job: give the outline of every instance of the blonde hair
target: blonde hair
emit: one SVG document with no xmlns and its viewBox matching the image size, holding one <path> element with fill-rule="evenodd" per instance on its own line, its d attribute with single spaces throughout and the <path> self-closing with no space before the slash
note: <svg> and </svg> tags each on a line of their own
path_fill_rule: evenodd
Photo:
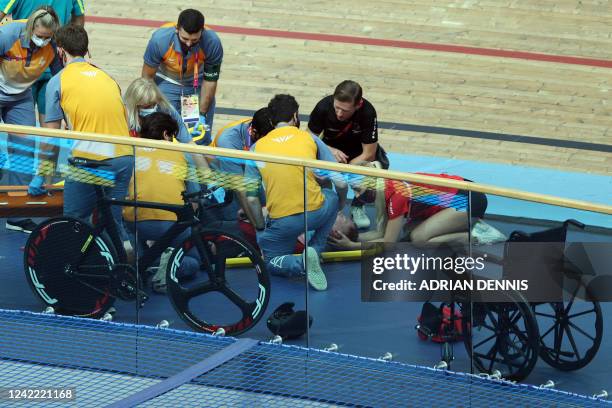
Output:
<svg viewBox="0 0 612 408">
<path fill-rule="evenodd" d="M 29 17 L 26 23 L 26 35 L 29 42 L 37 25 L 44 28 L 48 29 L 55 33 L 60 26 L 58 17 L 55 11 L 52 7 L 48 6 L 42 6 L 34 11 Z"/>
<path fill-rule="evenodd" d="M 144 78 L 138 78 L 131 83 L 124 94 L 124 100 L 127 110 L 128 122 L 130 129 L 140 133 L 141 128 L 139 118 L 138 106 L 156 104 L 164 112 L 170 114 L 173 108 L 169 102 L 152 80 Z"/>
</svg>

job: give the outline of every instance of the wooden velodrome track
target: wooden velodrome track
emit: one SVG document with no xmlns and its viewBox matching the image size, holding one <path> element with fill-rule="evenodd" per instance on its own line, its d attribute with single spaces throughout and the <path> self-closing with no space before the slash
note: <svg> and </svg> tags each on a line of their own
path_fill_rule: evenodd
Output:
<svg viewBox="0 0 612 408">
<path fill-rule="evenodd" d="M 199 1 L 187 4 L 173 0 L 150 0 L 139 2 L 108 0 L 86 2 L 92 59 L 117 79 L 123 89 L 140 73 L 143 52 L 154 27 L 165 21 L 175 21 L 181 8 L 192 7 L 200 9 L 222 38 L 225 55 L 218 92 L 215 128 L 238 117 L 233 109 L 254 110 L 264 105 L 276 93 L 292 93 L 300 102 L 302 114 L 309 114 L 316 101 L 343 79 L 353 78 L 363 85 L 366 97 L 376 106 L 380 123 L 391 123 L 381 130 L 381 141 L 389 151 L 536 166 L 610 175 L 612 171 L 612 144 L 609 96 L 612 91 L 612 64 L 609 22 L 612 17 L 612 2 L 605 0 L 491 0 L 435 1 L 430 0 L 334 1 Z"/>
</svg>

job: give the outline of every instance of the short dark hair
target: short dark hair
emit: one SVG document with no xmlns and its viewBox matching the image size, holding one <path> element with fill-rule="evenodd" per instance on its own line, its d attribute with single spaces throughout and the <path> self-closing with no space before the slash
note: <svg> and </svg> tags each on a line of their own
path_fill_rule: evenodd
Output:
<svg viewBox="0 0 612 408">
<path fill-rule="evenodd" d="M 262 137 L 266 135 L 274 129 L 270 117 L 268 108 L 264 107 L 256 111 L 253 116 L 251 124 L 252 128 L 257 132 L 260 137 Z"/>
<path fill-rule="evenodd" d="M 87 33 L 83 27 L 75 24 L 69 24 L 59 28 L 55 35 L 57 46 L 62 48 L 73 57 L 83 57 L 87 53 L 88 47 L 88 37 Z"/>
<path fill-rule="evenodd" d="M 176 135 L 178 132 L 178 124 L 169 114 L 161 112 L 155 112 L 142 118 L 141 127 L 141 131 L 140 133 L 142 138 L 158 140 L 164 140 L 164 131 L 169 135 Z"/>
<path fill-rule="evenodd" d="M 268 108 L 271 121 L 274 126 L 281 122 L 287 122 L 291 121 L 295 113 L 297 113 L 299 109 L 299 105 L 293 96 L 286 94 L 277 94 L 269 101 Z"/>
<path fill-rule="evenodd" d="M 203 29 L 205 21 L 204 15 L 200 11 L 193 9 L 187 9 L 182 11 L 179 15 L 178 19 L 177 28 L 181 28 L 191 35 L 197 33 Z"/>
<path fill-rule="evenodd" d="M 353 103 L 353 105 L 357 105 L 361 101 L 362 97 L 362 89 L 360 85 L 356 82 L 351 80 L 345 80 L 338 85 L 335 90 L 333 96 L 334 99 L 340 102 L 346 102 Z"/>
</svg>

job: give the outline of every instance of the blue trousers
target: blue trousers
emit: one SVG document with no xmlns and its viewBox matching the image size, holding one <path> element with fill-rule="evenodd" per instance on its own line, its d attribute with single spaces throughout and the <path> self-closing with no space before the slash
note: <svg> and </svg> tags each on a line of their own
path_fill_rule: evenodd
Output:
<svg viewBox="0 0 612 408">
<path fill-rule="evenodd" d="M 146 248 L 146 241 L 157 241 L 174 225 L 174 221 L 154 220 L 147 220 L 145 221 L 139 221 L 135 223 L 131 222 L 126 222 L 126 226 L 131 236 L 139 257 L 141 256 Z M 179 277 L 190 276 L 195 276 L 199 268 L 199 257 L 196 250 L 192 249 L 183 259 L 178 272 Z M 189 238 L 191 233 L 190 229 L 187 229 L 172 241 L 171 245 L 176 248 L 185 240 Z"/>
<path fill-rule="evenodd" d="M 9 185 L 27 186 L 32 179 L 35 169 L 35 144 L 36 140 L 34 136 L 16 135 L 8 134 L 7 139 L 8 167 L 9 171 L 8 178 Z M 6 124 L 11 124 L 29 126 L 36 126 L 36 119 L 34 109 L 34 102 L 31 91 L 25 92 L 25 97 L 15 101 L 4 101 L 0 97 L 0 116 L 2 121 Z M 14 222 L 20 220 L 17 218 L 12 218 L 8 220 Z M 5 161 L 0 158 L 0 162 Z"/>
<path fill-rule="evenodd" d="M 181 86 L 173 84 L 158 77 L 155 77 L 155 81 L 160 90 L 180 115 L 181 111 L 181 95 L 188 96 L 197 93 L 198 97 L 200 94 L 200 86 L 196 90 L 191 86 Z M 213 125 L 214 115 L 216 104 L 216 100 L 214 97 L 206 116 L 206 120 L 210 130 L 205 133 L 205 137 L 196 143 L 200 145 L 208 145 L 212 142 L 211 133 Z"/>
<path fill-rule="evenodd" d="M 96 198 L 95 185 L 86 183 L 68 176 L 65 181 L 64 190 L 64 207 L 63 211 L 64 215 L 73 217 L 88 221 L 96 204 Z M 128 190 L 134 167 L 134 156 L 123 156 L 104 160 L 111 166 L 101 168 L 105 171 L 111 172 L 114 176 L 113 185 L 110 187 L 104 187 L 106 195 L 111 198 L 122 200 L 126 198 L 128 194 Z M 121 206 L 112 206 L 111 209 L 113 217 L 117 223 L 121 239 L 125 241 L 129 239 L 123 221 Z"/>
<path fill-rule="evenodd" d="M 270 219 L 264 231 L 258 235 L 257 239 L 264 256 L 268 270 L 274 275 L 285 276 L 297 276 L 305 273 L 302 256 L 296 256 L 292 255 L 296 242 L 297 237 L 304 232 L 304 212 L 281 218 Z M 324 201 L 322 207 L 317 210 L 307 212 L 307 230 L 314 231 L 307 245 L 312 247 L 320 254 L 325 247 L 328 236 L 333 227 L 338 212 L 338 197 L 332 189 L 323 189 Z"/>
</svg>

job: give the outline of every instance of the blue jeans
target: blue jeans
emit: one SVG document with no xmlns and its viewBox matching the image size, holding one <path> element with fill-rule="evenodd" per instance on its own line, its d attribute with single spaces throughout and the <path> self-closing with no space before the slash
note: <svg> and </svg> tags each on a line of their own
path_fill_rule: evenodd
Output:
<svg viewBox="0 0 612 408">
<path fill-rule="evenodd" d="M 148 220 L 146 221 L 139 221 L 135 223 L 131 222 L 126 222 L 126 226 L 128 230 L 133 237 L 132 242 L 135 243 L 134 247 L 137 251 L 139 258 L 143 253 L 146 248 L 146 241 L 157 241 L 174 225 L 174 221 L 154 220 Z M 178 272 L 178 277 L 195 276 L 199 267 L 199 256 L 195 248 L 188 253 L 184 257 Z M 171 245 L 176 248 L 182 244 L 182 242 L 190 237 L 191 230 L 187 229 L 174 239 Z"/>
<path fill-rule="evenodd" d="M 64 207 L 63 211 L 64 215 L 73 217 L 88 221 L 95 207 L 97 199 L 94 184 L 89 184 L 72 178 L 68 176 L 65 181 L 64 190 Z M 111 172 L 114 176 L 112 187 L 103 187 L 108 198 L 123 200 L 128 196 L 128 190 L 134 167 L 134 156 L 123 156 L 104 160 L 111 165 L 100 169 Z M 112 215 L 118 227 L 120 238 L 126 242 L 129 238 L 125 230 L 122 214 L 122 207 L 113 205 L 111 208 Z"/>
<path fill-rule="evenodd" d="M 155 81 L 160 90 L 180 115 L 181 111 L 181 100 L 180 102 L 181 95 L 188 96 L 197 93 L 199 97 L 200 95 L 201 86 L 194 90 L 193 86 L 184 86 L 182 87 L 164 80 L 156 76 Z M 196 143 L 200 145 L 209 145 L 212 141 L 211 136 L 211 132 L 213 125 L 214 115 L 216 104 L 216 100 L 214 97 L 206 116 L 207 125 L 209 126 L 209 130 L 205 133 L 205 137 Z"/>
<path fill-rule="evenodd" d="M 289 216 L 269 220 L 265 230 L 257 236 L 258 243 L 263 253 L 266 265 L 271 274 L 282 276 L 293 276 L 305 274 L 302 256 L 296 256 L 292 255 L 296 242 L 297 237 L 304 232 L 304 213 L 300 213 Z M 338 197 L 332 189 L 323 189 L 324 201 L 322 207 L 317 210 L 307 212 L 308 231 L 314 231 L 307 245 L 313 248 L 320 254 L 325 247 L 328 236 L 333 227 L 338 212 Z"/>
</svg>

